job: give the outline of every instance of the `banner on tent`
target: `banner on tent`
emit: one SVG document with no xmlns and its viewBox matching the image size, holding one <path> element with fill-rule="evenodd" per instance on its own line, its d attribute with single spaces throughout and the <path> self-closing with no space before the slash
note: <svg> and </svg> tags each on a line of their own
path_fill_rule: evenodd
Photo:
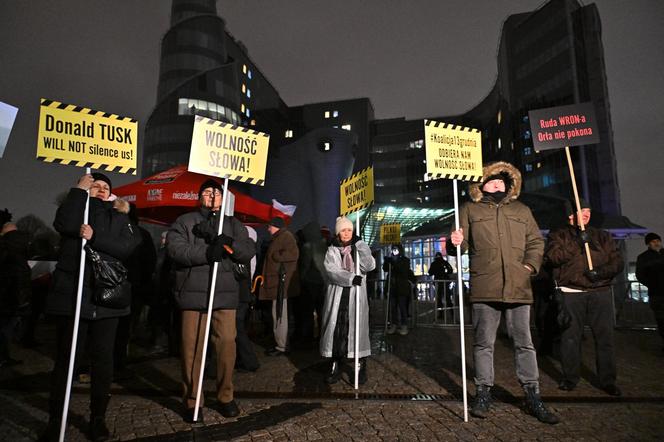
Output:
<svg viewBox="0 0 664 442">
<path fill-rule="evenodd" d="M 568 146 L 573 146 L 599 143 L 600 139 L 595 114 L 595 109 L 592 102 L 586 102 L 577 104 L 532 110 L 528 113 L 531 130 L 533 145 L 536 150 L 544 150 L 562 148 Z"/>
<path fill-rule="evenodd" d="M 380 243 L 384 245 L 391 244 L 396 244 L 401 242 L 401 235 L 400 226 L 399 222 L 394 224 L 385 224 L 381 225 L 380 230 Z"/>
<path fill-rule="evenodd" d="M 188 168 L 192 172 L 258 185 L 264 185 L 270 135 L 243 127 L 210 119 L 196 115 L 194 125 Z"/>
<path fill-rule="evenodd" d="M 446 178 L 467 181 L 480 181 L 482 177 L 482 159 L 481 132 L 476 129 L 430 120 L 424 120 L 426 163 L 426 172 L 430 179 Z"/>
<path fill-rule="evenodd" d="M 135 119 L 116 115 L 78 106 L 45 99 L 41 99 L 37 151 L 37 159 L 47 162 L 83 167 L 136 175 L 138 135 L 138 125 Z"/>
<path fill-rule="evenodd" d="M 369 167 L 360 171 L 341 181 L 340 186 L 340 211 L 341 215 L 346 215 L 363 209 L 369 206 L 374 200 L 374 182 L 373 167 Z"/>
</svg>

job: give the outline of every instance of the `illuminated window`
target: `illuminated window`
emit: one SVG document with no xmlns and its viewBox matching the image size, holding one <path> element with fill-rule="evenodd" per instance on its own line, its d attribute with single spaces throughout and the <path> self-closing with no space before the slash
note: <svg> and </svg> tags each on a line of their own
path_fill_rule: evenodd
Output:
<svg viewBox="0 0 664 442">
<path fill-rule="evenodd" d="M 502 145 L 501 138 L 498 138 L 498 149 L 501 149 L 502 147 Z"/>
<path fill-rule="evenodd" d="M 256 124 L 256 120 L 252 119 L 250 123 L 251 126 L 255 126 Z"/>
<path fill-rule="evenodd" d="M 350 131 L 351 130 L 351 126 L 350 124 L 346 124 L 341 126 L 342 129 Z"/>
<path fill-rule="evenodd" d="M 326 119 L 330 118 L 330 111 L 325 111 L 324 114 L 324 118 Z"/>
<path fill-rule="evenodd" d="M 538 161 L 537 166 L 538 169 L 541 168 L 542 164 L 543 163 L 539 162 Z"/>
<path fill-rule="evenodd" d="M 242 69 L 244 74 L 247 74 L 247 68 L 246 64 L 243 64 L 243 68 Z"/>
<path fill-rule="evenodd" d="M 291 129 L 285 131 L 285 138 L 292 138 L 293 136 L 293 130 L 289 130 Z"/>
<path fill-rule="evenodd" d="M 500 124 L 502 119 L 502 114 L 500 110 L 499 109 L 497 116 L 497 124 Z"/>
<path fill-rule="evenodd" d="M 323 145 L 323 150 L 325 151 L 329 151 L 331 148 L 331 143 L 329 142 L 324 142 Z"/>
<path fill-rule="evenodd" d="M 245 111 L 245 105 L 243 104 L 241 104 L 241 112 L 244 113 Z"/>
<path fill-rule="evenodd" d="M 252 79 L 252 71 L 250 70 L 248 70 L 247 75 L 249 79 Z"/>
<path fill-rule="evenodd" d="M 248 108 L 247 108 L 245 113 L 247 117 L 250 117 L 251 115 L 250 109 Z"/>
<path fill-rule="evenodd" d="M 525 169 L 527 172 L 531 172 L 533 169 L 533 168 L 532 164 L 527 164 L 525 165 Z"/>
<path fill-rule="evenodd" d="M 241 87 L 242 93 L 246 93 L 246 85 L 244 84 L 243 83 Z"/>
<path fill-rule="evenodd" d="M 249 89 L 247 89 L 246 94 L 247 97 L 250 98 L 251 98 L 251 90 Z"/>
<path fill-rule="evenodd" d="M 332 114 L 332 118 L 333 117 L 335 118 L 339 116 L 339 112 L 336 110 L 334 110 Z"/>
</svg>

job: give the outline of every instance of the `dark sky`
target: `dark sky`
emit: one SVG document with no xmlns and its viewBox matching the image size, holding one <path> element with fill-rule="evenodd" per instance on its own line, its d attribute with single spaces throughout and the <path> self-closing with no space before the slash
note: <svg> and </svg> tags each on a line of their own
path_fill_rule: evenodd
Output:
<svg viewBox="0 0 664 442">
<path fill-rule="evenodd" d="M 496 56 L 502 22 L 508 15 L 535 9 L 541 1 L 509 0 L 476 1 L 448 0 L 391 1 L 387 0 L 279 0 L 219 0 L 218 12 L 226 21 L 227 29 L 248 47 L 249 54 L 289 105 L 364 96 L 371 98 L 377 118 L 412 117 L 459 114 L 473 107 L 490 91 L 496 77 Z M 42 163 L 35 160 L 39 98 L 47 98 L 137 118 L 141 135 L 143 125 L 155 103 L 160 41 L 169 26 L 170 2 L 166 0 L 60 0 L 0 1 L 0 101 L 19 107 L 19 114 L 0 167 L 0 207 L 9 207 L 18 217 L 33 212 L 50 223 L 55 210 L 54 198 L 76 181 L 83 169 Z M 657 0 L 597 0 L 601 20 L 623 212 L 635 222 L 664 233 L 664 199 L 660 190 L 664 152 L 660 136 L 664 112 L 662 77 L 664 70 L 664 2 Z M 133 181 L 131 176 L 112 175 L 115 185 Z"/>
</svg>

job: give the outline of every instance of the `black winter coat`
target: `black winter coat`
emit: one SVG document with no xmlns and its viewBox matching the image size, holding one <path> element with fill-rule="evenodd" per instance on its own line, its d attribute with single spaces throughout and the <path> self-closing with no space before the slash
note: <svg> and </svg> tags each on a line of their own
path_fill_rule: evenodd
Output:
<svg viewBox="0 0 664 442">
<path fill-rule="evenodd" d="M 81 239 L 78 233 L 83 222 L 87 192 L 78 188 L 72 188 L 57 211 L 53 226 L 61 236 L 59 256 L 53 276 L 53 285 L 47 298 L 45 312 L 49 314 L 69 316 L 73 316 L 76 302 L 80 261 Z M 126 261 L 138 243 L 138 239 L 128 217 L 129 204 L 121 199 L 110 202 L 95 198 L 90 198 L 88 223 L 92 228 L 94 233 L 88 244 L 107 261 Z M 81 308 L 81 318 L 90 320 L 123 316 L 129 314 L 129 307 L 122 309 L 113 309 L 94 305 L 92 301 L 92 287 L 93 279 L 91 263 L 88 259 L 85 266 L 83 294 Z"/>
<path fill-rule="evenodd" d="M 658 310 L 664 310 L 664 249 L 659 252 L 649 249 L 637 256 L 636 267 L 636 277 L 639 282 L 649 288 L 648 289 L 649 303 L 652 308 Z"/>
<path fill-rule="evenodd" d="M 174 222 L 168 232 L 167 241 L 167 250 L 175 265 L 176 271 L 176 282 L 174 290 L 175 301 L 181 310 L 191 310 L 204 311 L 208 309 L 211 269 L 206 256 L 208 245 L 204 238 L 195 235 L 193 231 L 195 225 L 203 221 L 207 221 L 213 225 L 216 233 L 218 224 L 218 217 L 209 218 L 210 209 L 203 208 L 183 215 Z M 233 261 L 228 257 L 224 257 L 218 265 L 213 309 L 236 309 L 238 305 L 239 285 L 232 271 Z M 233 260 L 248 265 L 255 254 L 255 243 L 248 235 L 247 231 L 243 224 L 234 217 L 224 216 L 224 220 L 222 233 L 232 238 Z"/>
</svg>

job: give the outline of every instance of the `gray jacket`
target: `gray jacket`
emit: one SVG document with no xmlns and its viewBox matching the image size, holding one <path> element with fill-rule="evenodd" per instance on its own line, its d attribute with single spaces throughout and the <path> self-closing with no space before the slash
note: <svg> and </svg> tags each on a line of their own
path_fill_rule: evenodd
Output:
<svg viewBox="0 0 664 442">
<path fill-rule="evenodd" d="M 200 222 L 208 220 L 209 209 L 203 207 L 199 210 L 182 215 L 173 223 L 167 234 L 167 247 L 168 253 L 175 263 L 176 273 L 176 284 L 174 288 L 174 294 L 177 304 L 181 310 L 207 310 L 211 278 L 211 264 L 207 261 L 206 253 L 208 246 L 204 238 L 196 236 L 193 232 L 193 228 Z M 246 229 L 242 223 L 233 217 L 225 216 L 222 233 L 234 239 L 231 246 L 233 250 L 232 259 L 226 256 L 218 263 L 213 309 L 236 309 L 238 304 L 239 286 L 232 271 L 233 261 L 248 265 L 255 254 L 255 244 L 248 235 Z M 218 225 L 218 218 L 207 222 L 214 223 L 215 232 Z"/>
</svg>

